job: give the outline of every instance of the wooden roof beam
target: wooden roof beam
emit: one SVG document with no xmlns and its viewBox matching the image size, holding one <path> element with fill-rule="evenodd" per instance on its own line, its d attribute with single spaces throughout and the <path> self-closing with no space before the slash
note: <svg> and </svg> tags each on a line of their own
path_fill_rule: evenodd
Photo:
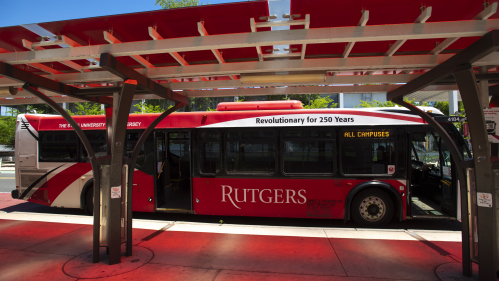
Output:
<svg viewBox="0 0 499 281">
<path fill-rule="evenodd" d="M 173 52 L 186 52 L 203 50 L 239 48 L 274 45 L 333 43 L 383 41 L 409 39 L 409 40 L 439 38 L 482 36 L 490 30 L 499 29 L 499 19 L 489 19 L 480 23 L 473 21 L 443 22 L 431 22 L 423 24 L 400 24 L 358 27 L 315 28 L 307 30 L 302 29 L 215 35 L 171 39 L 130 42 L 126 42 L 119 44 L 95 45 L 74 47 L 70 50 L 66 48 L 49 49 L 37 51 L 35 56 L 32 52 L 25 51 L 14 53 L 0 54 L 0 60 L 14 65 L 19 64 L 39 63 L 65 60 L 98 59 L 101 52 L 109 52 L 116 56 L 146 55 Z"/>
<path fill-rule="evenodd" d="M 224 64 L 226 63 L 222 56 L 221 52 L 217 49 L 211 49 L 215 57 L 216 57 L 220 64 Z M 204 26 L 204 24 L 203 22 L 199 22 L 197 23 L 198 27 L 198 30 L 201 36 L 209 36 L 209 35 Z M 232 79 L 230 80 L 237 80 L 237 76 L 235 75 L 230 75 L 228 76 Z"/>
<path fill-rule="evenodd" d="M 310 25 L 310 14 L 306 14 L 305 19 L 304 29 L 309 29 Z M 301 59 L 303 60 L 305 58 L 306 46 L 308 44 L 302 44 L 301 55 Z"/>
<path fill-rule="evenodd" d="M 170 52 L 169 54 L 182 66 L 188 66 L 189 64 L 183 57 L 178 54 L 178 52 Z M 157 32 L 156 27 L 148 27 L 149 34 L 153 40 L 163 40 L 164 38 Z M 179 80 L 175 79 L 168 79 L 172 82 L 180 82 Z M 203 81 L 209 81 L 204 77 L 199 78 Z"/>
<path fill-rule="evenodd" d="M 60 42 L 57 44 L 46 44 L 42 45 L 45 46 L 65 44 L 71 47 L 77 47 L 81 46 L 81 45 L 70 39 L 64 36 L 61 36 L 63 40 L 47 41 L 45 42 Z M 27 49 L 31 51 L 45 50 L 45 48 L 39 44 L 44 42 L 37 43 L 33 43 L 25 39 L 22 39 L 23 46 Z M 77 71 L 82 72 L 88 72 L 92 70 L 82 68 L 84 67 L 72 61 L 68 60 L 66 61 L 58 61 L 61 63 Z M 35 63 L 33 64 L 27 64 L 33 67 L 52 74 L 61 74 L 62 72 L 56 70 L 43 65 L 39 63 Z M 71 42 L 71 46 L 66 43 L 63 42 Z"/>
<path fill-rule="evenodd" d="M 366 26 L 367 22 L 369 18 L 369 10 L 363 10 L 362 13 L 362 15 L 357 26 L 361 27 Z M 349 42 L 345 47 L 345 48 L 344 52 L 342 56 L 343 58 L 347 58 L 353 47 L 355 43 L 356 42 Z"/>
<path fill-rule="evenodd" d="M 77 87 L 65 84 L 61 82 L 50 79 L 18 68 L 9 64 L 0 61 L 0 75 L 13 79 L 22 83 L 26 83 L 34 87 L 39 87 L 46 90 L 68 96 L 92 102 L 95 102 L 107 104 L 113 104 L 112 98 L 106 97 L 91 97 L 79 96 L 77 93 Z"/>
<path fill-rule="evenodd" d="M 497 12 L 498 3 L 494 2 L 472 19 L 477 20 L 486 20 L 495 13 Z M 430 54 L 434 55 L 438 54 L 444 50 L 460 38 L 461 37 L 452 37 L 446 39 L 438 44 L 437 45 L 434 49 L 430 51 Z"/>
<path fill-rule="evenodd" d="M 259 61 L 263 61 L 264 59 L 262 53 L 261 46 L 256 46 L 256 50 L 258 55 Z M 256 26 L 254 18 L 250 18 L 250 24 L 251 32 L 256 32 Z"/>
<path fill-rule="evenodd" d="M 431 15 L 432 10 L 432 6 L 424 8 L 421 12 L 421 13 L 414 23 L 418 24 L 422 24 L 426 22 Z M 388 56 L 393 56 L 393 54 L 397 52 L 397 50 L 408 40 L 406 39 L 404 40 L 397 40 L 390 48 L 385 55 Z"/>
<path fill-rule="evenodd" d="M 132 55 L 129 57 L 131 57 L 139 63 L 146 68 L 154 68 L 156 67 L 140 55 Z M 110 33 L 106 31 L 103 31 L 104 39 L 111 44 L 117 44 L 122 43 L 120 40 L 115 37 Z"/>
<path fill-rule="evenodd" d="M 289 72 L 318 71 L 333 71 L 340 72 L 363 71 L 389 71 L 407 69 L 425 69 L 434 67 L 453 57 L 453 54 L 441 54 L 436 56 L 432 55 L 403 55 L 390 57 L 390 58 L 382 56 L 376 57 L 350 57 L 346 59 L 341 58 L 319 59 L 295 60 L 283 60 L 278 63 L 270 61 L 254 61 L 237 63 L 219 64 L 192 65 L 183 67 L 158 67 L 145 72 L 149 78 L 156 80 L 159 79 L 190 77 L 224 76 L 251 73 Z M 104 71 L 96 71 L 88 73 L 70 73 L 54 75 L 51 78 L 66 83 L 97 82 L 113 82 L 120 81 L 123 79 Z M 473 66 L 490 65 L 499 65 L 499 52 L 495 52 L 475 62 Z M 17 86 L 21 85 L 9 79 L 0 78 L 0 87 Z M 173 83 L 172 87 L 177 83 Z"/>
<path fill-rule="evenodd" d="M 150 92 L 168 100 L 182 103 L 189 106 L 190 102 L 189 99 L 182 95 L 176 93 L 142 74 L 131 68 L 115 58 L 115 57 L 108 53 L 102 53 L 100 59 L 100 63 L 102 68 L 119 77 L 124 80 L 131 79 L 136 80 L 140 89 Z"/>
</svg>

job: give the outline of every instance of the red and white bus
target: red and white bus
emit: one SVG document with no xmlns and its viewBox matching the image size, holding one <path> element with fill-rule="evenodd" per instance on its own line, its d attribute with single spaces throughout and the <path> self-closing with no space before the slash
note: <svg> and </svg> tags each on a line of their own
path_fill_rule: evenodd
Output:
<svg viewBox="0 0 499 281">
<path fill-rule="evenodd" d="M 460 219 L 457 173 L 448 149 L 435 131 L 420 117 L 403 108 L 333 109 L 303 109 L 299 101 L 279 102 L 256 102 L 222 103 L 213 112 L 183 112 L 173 113 L 161 122 L 147 140 L 138 158 L 133 179 L 133 210 L 144 212 L 179 212 L 210 215 L 336 219 L 352 219 L 361 225 L 382 226 L 394 218 L 398 220 L 421 218 Z M 74 131 L 62 117 L 51 115 L 18 115 L 16 131 L 16 189 L 12 193 L 12 197 L 49 206 L 92 210 L 92 195 L 93 183 L 91 167 L 86 152 Z M 105 116 L 74 116 L 75 120 L 86 133 L 98 157 L 106 155 Z M 142 132 L 159 114 L 130 114 L 125 146 L 125 155 L 130 155 Z M 465 159 L 469 157 L 469 151 L 455 127 L 451 123 L 443 125 L 459 147 Z M 437 108 L 421 108 L 433 116 L 444 116 Z"/>
</svg>

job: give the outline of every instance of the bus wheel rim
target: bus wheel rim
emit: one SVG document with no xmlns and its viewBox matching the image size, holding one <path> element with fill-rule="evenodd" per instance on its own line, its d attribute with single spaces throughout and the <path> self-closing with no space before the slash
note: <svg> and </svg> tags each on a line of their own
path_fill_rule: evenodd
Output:
<svg viewBox="0 0 499 281">
<path fill-rule="evenodd" d="M 375 222 L 380 220 L 385 216 L 386 212 L 386 207 L 384 202 L 379 197 L 373 196 L 372 196 L 365 198 L 361 203 L 359 209 L 361 215 L 363 219 L 369 222 Z"/>
</svg>

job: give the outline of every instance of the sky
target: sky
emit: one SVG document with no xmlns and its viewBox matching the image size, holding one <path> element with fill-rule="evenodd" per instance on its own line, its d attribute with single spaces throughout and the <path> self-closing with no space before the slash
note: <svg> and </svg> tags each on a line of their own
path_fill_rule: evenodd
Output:
<svg viewBox="0 0 499 281">
<path fill-rule="evenodd" d="M 140 12 L 160 9 L 160 6 L 155 5 L 155 0 L 82 0 L 78 1 L 72 0 L 0 0 L 1 13 L 0 20 L 0 27 L 29 24 L 57 21 L 64 20 L 119 14 Z M 201 0 L 200 3 L 221 4 L 219 3 L 240 2 L 232 0 L 209 0 L 207 1 Z"/>
</svg>

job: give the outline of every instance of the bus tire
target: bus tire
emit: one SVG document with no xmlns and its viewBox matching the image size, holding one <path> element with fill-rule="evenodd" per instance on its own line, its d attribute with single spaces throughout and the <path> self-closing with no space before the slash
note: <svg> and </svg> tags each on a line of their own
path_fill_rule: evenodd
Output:
<svg viewBox="0 0 499 281">
<path fill-rule="evenodd" d="M 93 215 L 93 205 L 94 201 L 93 192 L 93 184 L 92 187 L 88 188 L 85 195 L 85 207 L 84 209 L 86 214 Z"/>
<path fill-rule="evenodd" d="M 354 221 L 359 225 L 363 227 L 380 227 L 384 226 L 390 222 L 394 213 L 394 207 L 390 196 L 383 191 L 376 189 L 366 189 L 357 194 L 354 199 L 351 208 L 351 214 Z"/>
</svg>

